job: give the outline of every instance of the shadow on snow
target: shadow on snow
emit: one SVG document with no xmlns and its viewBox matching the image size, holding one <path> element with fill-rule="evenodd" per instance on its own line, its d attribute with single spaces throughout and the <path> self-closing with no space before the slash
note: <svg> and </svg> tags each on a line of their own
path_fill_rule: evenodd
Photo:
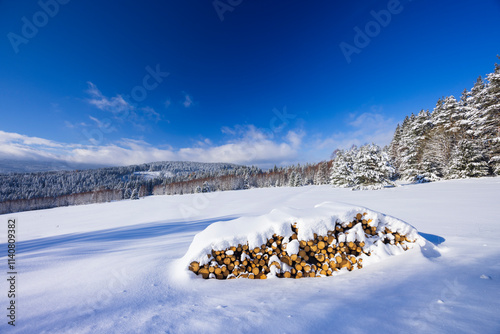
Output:
<svg viewBox="0 0 500 334">
<path fill-rule="evenodd" d="M 74 233 L 49 237 L 17 242 L 16 247 L 19 253 L 25 253 L 39 251 L 50 248 L 55 248 L 66 245 L 86 243 L 94 243 L 116 241 L 134 240 L 158 237 L 181 232 L 193 232 L 200 231 L 215 222 L 232 220 L 238 218 L 237 216 L 227 216 L 189 222 L 173 222 L 163 221 L 102 230 L 80 233 Z M 7 244 L 0 244 L 0 249 L 7 249 Z"/>
</svg>

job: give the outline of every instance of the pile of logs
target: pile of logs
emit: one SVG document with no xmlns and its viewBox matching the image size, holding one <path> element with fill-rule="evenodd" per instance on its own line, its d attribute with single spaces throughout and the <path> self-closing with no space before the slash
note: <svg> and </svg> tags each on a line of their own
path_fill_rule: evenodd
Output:
<svg viewBox="0 0 500 334">
<path fill-rule="evenodd" d="M 365 249 L 365 241 L 339 242 L 339 236 L 348 234 L 351 228 L 361 223 L 366 239 L 375 238 L 387 244 L 400 245 L 406 250 L 406 242 L 415 242 L 410 240 L 404 235 L 394 232 L 385 227 L 382 232 L 375 227 L 370 225 L 372 219 L 364 219 L 365 214 L 358 213 L 351 222 L 337 223 L 334 230 L 328 231 L 327 235 L 320 235 L 314 234 L 314 240 L 297 240 L 298 230 L 296 224 L 292 225 L 293 234 L 289 239 L 275 234 L 264 244 L 259 247 L 249 248 L 248 244 L 233 246 L 223 250 L 213 250 L 208 254 L 209 262 L 201 266 L 199 262 L 192 262 L 189 267 L 190 270 L 204 278 L 231 279 L 235 278 L 266 279 L 268 274 L 286 278 L 294 278 L 328 276 L 339 270 L 350 270 L 362 268 L 362 255 L 370 256 L 370 252 Z M 293 242 L 298 244 L 298 253 L 287 251 L 287 247 Z"/>
</svg>

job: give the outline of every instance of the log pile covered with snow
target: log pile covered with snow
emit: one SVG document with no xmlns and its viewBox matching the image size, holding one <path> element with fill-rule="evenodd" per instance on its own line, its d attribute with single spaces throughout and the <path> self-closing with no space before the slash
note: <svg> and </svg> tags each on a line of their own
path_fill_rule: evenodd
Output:
<svg viewBox="0 0 500 334">
<path fill-rule="evenodd" d="M 342 271 L 350 271 L 358 269 L 389 256 L 397 255 L 423 242 L 415 228 L 400 220 L 360 207 L 354 207 L 336 203 L 326 202 L 308 210 L 299 210 L 288 208 L 276 209 L 265 215 L 257 217 L 242 217 L 234 220 L 214 223 L 196 235 L 187 253 L 181 260 L 184 266 L 199 277 L 223 279 L 241 278 L 260 279 L 275 277 L 292 278 L 330 276 Z"/>
</svg>

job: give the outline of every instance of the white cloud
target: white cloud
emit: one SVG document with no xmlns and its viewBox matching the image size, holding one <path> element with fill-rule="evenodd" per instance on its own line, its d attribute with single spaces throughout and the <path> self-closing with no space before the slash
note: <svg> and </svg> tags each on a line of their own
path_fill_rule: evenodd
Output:
<svg viewBox="0 0 500 334">
<path fill-rule="evenodd" d="M 89 86 L 87 93 L 92 97 L 86 101 L 92 105 L 103 111 L 108 111 L 116 115 L 117 114 L 126 113 L 131 111 L 135 108 L 122 98 L 119 94 L 113 97 L 109 98 L 103 95 L 98 89 L 96 85 L 91 82 L 87 82 Z"/>
<path fill-rule="evenodd" d="M 298 148 L 301 146 L 303 137 L 305 136 L 305 132 L 301 131 L 296 131 L 290 130 L 287 135 L 286 137 L 291 144 L 293 148 Z"/>
<path fill-rule="evenodd" d="M 163 148 L 155 147 L 145 141 L 125 138 L 112 144 L 100 145 L 66 144 L 34 137 L 0 131 L 0 158 L 9 159 L 55 160 L 73 163 L 125 165 L 167 160 L 177 160 L 207 162 L 227 162 L 241 164 L 254 164 L 265 167 L 280 164 L 288 163 L 296 158 L 300 149 L 302 134 L 290 131 L 287 136 L 280 141 L 272 140 L 261 131 L 253 126 L 246 126 L 239 129 L 238 136 L 218 145 L 213 144 L 211 140 L 207 138 L 195 143 L 195 146 L 176 149 L 167 146 Z"/>
<path fill-rule="evenodd" d="M 221 142 L 215 142 L 209 138 L 202 137 L 193 141 L 189 146 L 174 148 L 168 145 L 154 146 L 146 141 L 125 138 L 109 144 L 96 145 L 90 144 L 68 144 L 19 134 L 0 131 L 0 158 L 14 159 L 56 160 L 73 163 L 126 165 L 165 160 L 212 162 L 224 162 L 271 167 L 275 164 L 286 165 L 301 162 L 314 162 L 328 159 L 333 151 L 338 148 L 348 148 L 354 144 L 359 145 L 373 142 L 384 146 L 391 141 L 396 124 L 392 118 L 388 118 L 376 111 L 350 115 L 344 124 L 339 126 L 342 130 L 326 136 L 318 133 L 307 136 L 304 130 L 290 129 L 287 133 L 282 135 L 250 125 L 240 125 L 220 128 L 226 138 Z M 90 117 L 97 125 L 107 129 L 105 121 Z"/>
</svg>

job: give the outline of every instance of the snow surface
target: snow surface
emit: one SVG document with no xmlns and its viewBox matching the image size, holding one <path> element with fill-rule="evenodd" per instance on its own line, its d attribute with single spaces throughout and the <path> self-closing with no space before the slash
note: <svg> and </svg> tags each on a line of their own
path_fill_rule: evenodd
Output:
<svg viewBox="0 0 500 334">
<path fill-rule="evenodd" d="M 18 317 L 15 330 L 7 325 L 5 314 L 0 322 L 0 333 L 246 333 L 250 332 L 297 333 L 311 332 L 332 333 L 500 333 L 500 327 L 500 177 L 447 181 L 371 191 L 353 191 L 325 186 L 262 189 L 177 196 L 155 196 L 137 200 L 41 210 L 0 216 L 1 253 L 0 308 L 7 308 L 6 255 L 6 222 L 9 217 L 18 218 Z M 262 216 L 277 208 L 309 209 L 327 200 L 363 207 L 395 217 L 415 227 L 428 244 L 356 271 L 325 278 L 257 280 L 224 280 L 180 279 L 176 265 L 188 250 L 194 236 L 215 222 L 225 221 L 229 224 L 239 218 Z"/>
<path fill-rule="evenodd" d="M 146 180 L 152 180 L 158 178 L 168 177 L 172 177 L 173 175 L 173 173 L 169 171 L 146 171 L 144 172 L 134 172 L 134 175 L 138 175 L 143 177 Z"/>
</svg>

